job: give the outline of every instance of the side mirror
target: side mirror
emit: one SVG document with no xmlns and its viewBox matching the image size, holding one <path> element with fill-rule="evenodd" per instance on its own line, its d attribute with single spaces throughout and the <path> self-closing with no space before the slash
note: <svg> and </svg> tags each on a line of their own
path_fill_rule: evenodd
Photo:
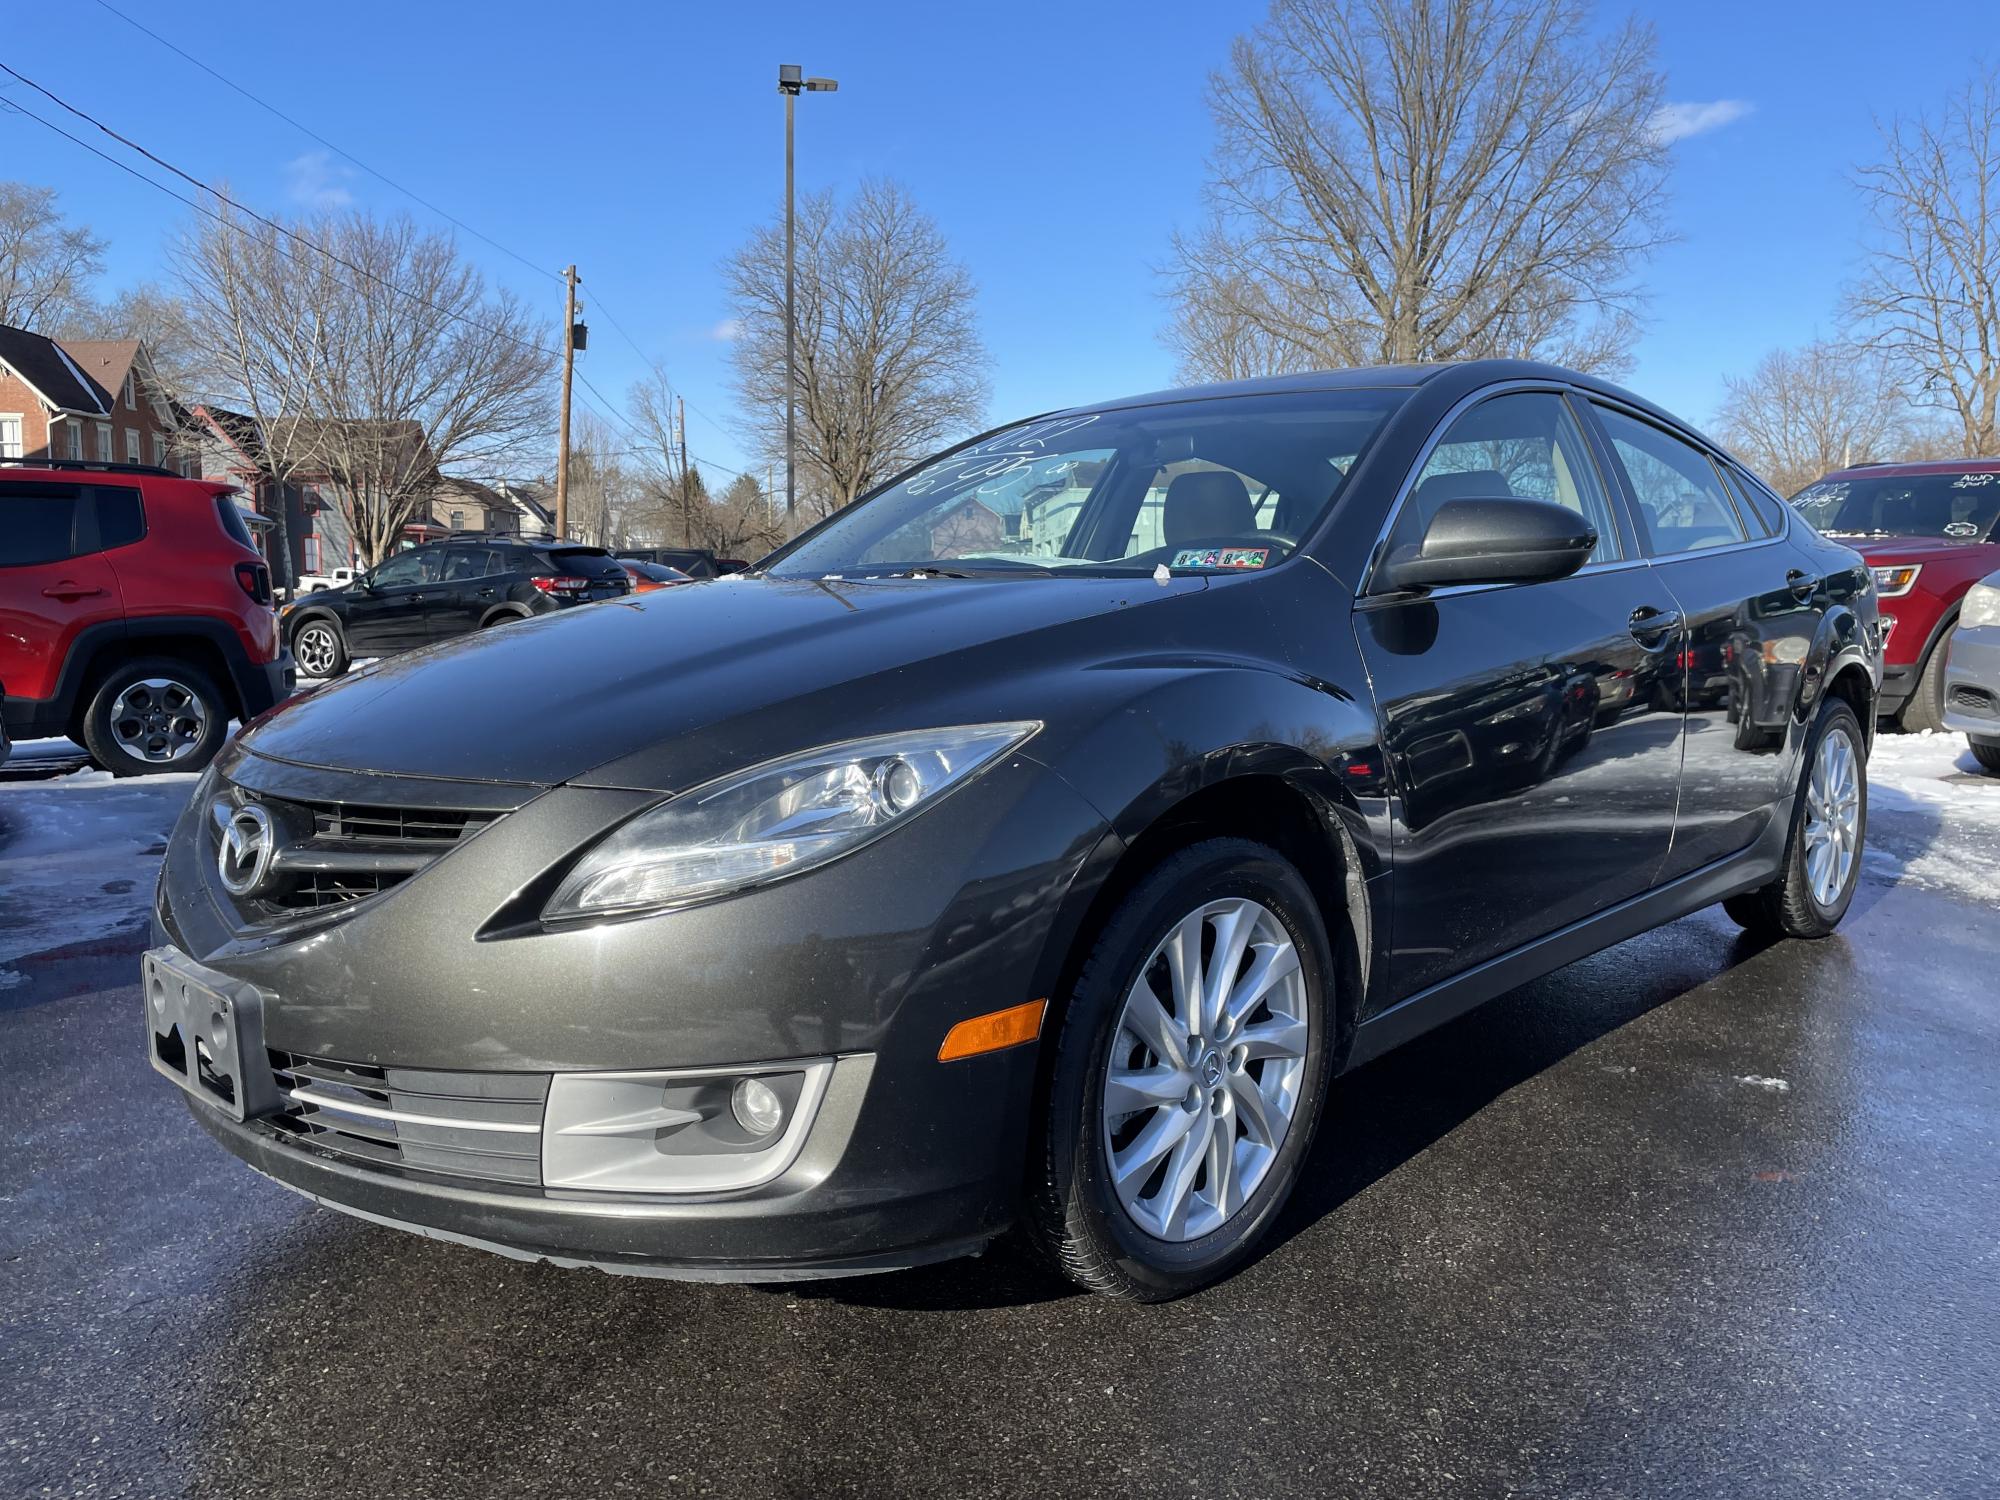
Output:
<svg viewBox="0 0 2000 1500">
<path fill-rule="evenodd" d="M 1377 571 L 1376 591 L 1391 592 L 1456 584 L 1515 583 L 1552 580 L 1569 576 L 1582 566 L 1596 546 L 1599 534 L 1582 515 L 1554 503 L 1518 498 L 1450 500 L 1437 510 L 1417 547 L 1404 546 L 1386 558 Z"/>
</svg>

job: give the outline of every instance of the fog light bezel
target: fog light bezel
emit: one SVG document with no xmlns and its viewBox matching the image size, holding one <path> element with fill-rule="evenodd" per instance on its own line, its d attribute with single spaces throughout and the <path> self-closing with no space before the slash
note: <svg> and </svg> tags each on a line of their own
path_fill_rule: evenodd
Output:
<svg viewBox="0 0 2000 1500">
<path fill-rule="evenodd" d="M 541 1169 L 543 1188 L 623 1197 L 708 1195 L 753 1190 L 781 1176 L 798 1159 L 827 1090 L 835 1060 L 821 1058 L 707 1067 L 603 1072 L 559 1072 L 553 1075 L 543 1114 Z M 799 1088 L 779 1129 L 754 1149 L 678 1154 L 658 1149 L 662 1140 L 689 1123 L 666 1101 L 670 1090 L 684 1091 L 689 1085 L 718 1084 L 729 1125 L 744 1130 L 731 1109 L 737 1084 L 747 1079 L 768 1080 L 797 1078 Z"/>
</svg>

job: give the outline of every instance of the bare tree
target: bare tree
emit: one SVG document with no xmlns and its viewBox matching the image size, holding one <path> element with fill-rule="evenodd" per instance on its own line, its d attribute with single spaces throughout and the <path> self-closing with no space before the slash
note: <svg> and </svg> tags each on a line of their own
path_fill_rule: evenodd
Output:
<svg viewBox="0 0 2000 1500">
<path fill-rule="evenodd" d="M 1718 437 L 1783 493 L 1790 494 L 1830 470 L 1843 465 L 1905 456 L 1912 437 L 1909 404 L 1884 371 L 1882 359 L 1848 345 L 1823 341 L 1767 354 L 1747 377 L 1725 379 L 1726 397 L 1714 420 Z"/>
<path fill-rule="evenodd" d="M 594 545 L 614 548 L 623 544 L 627 508 L 633 496 L 634 480 L 618 435 L 602 420 L 587 410 L 579 415 L 573 434 L 568 491 L 568 518 L 575 539 Z"/>
<path fill-rule="evenodd" d="M 843 204 L 830 191 L 805 197 L 798 212 L 797 339 L 799 522 L 830 513 L 936 448 L 978 426 L 987 398 L 987 354 L 977 332 L 972 278 L 950 252 L 935 222 L 896 183 L 871 180 Z M 761 450 L 782 466 L 786 397 L 784 237 L 781 219 L 759 228 L 724 266 L 738 335 L 733 350 L 736 384 Z"/>
<path fill-rule="evenodd" d="M 1919 403 L 1945 410 L 1962 424 L 1965 455 L 2000 455 L 2000 210 L 2000 67 L 1989 67 L 1947 99 L 1940 114 L 1895 120 L 1881 129 L 1884 158 L 1859 169 L 1856 179 L 1878 229 L 1865 271 L 1847 297 L 1847 311 Z"/>
<path fill-rule="evenodd" d="M 1665 235 L 1660 224 L 1667 144 L 1655 121 L 1663 92 L 1651 30 L 1632 22 L 1601 38 L 1591 32 L 1588 0 L 1276 0 L 1264 25 L 1234 42 L 1229 66 L 1211 77 L 1209 95 L 1216 131 L 1203 229 L 1176 238 L 1169 268 L 1174 309 L 1165 337 L 1189 379 L 1333 366 L 1501 355 L 1546 358 L 1585 369 L 1612 370 L 1627 362 L 1640 297 L 1632 274 Z"/>
<path fill-rule="evenodd" d="M 676 399 L 663 369 L 656 366 L 648 380 L 635 385 L 629 395 L 632 424 L 642 436 L 633 454 L 639 465 L 640 521 L 662 545 L 702 548 L 724 558 L 761 556 L 783 539 L 783 529 L 755 481 L 739 475 L 719 498 L 711 493 L 699 465 L 685 457 L 685 434 L 678 428 Z M 745 483 L 754 499 L 746 499 Z"/>
<path fill-rule="evenodd" d="M 89 303 L 75 310 L 63 321 L 61 336 L 91 339 L 140 339 L 146 346 L 155 371 L 172 395 L 184 396 L 200 387 L 201 367 L 189 340 L 186 310 L 178 296 L 168 288 L 150 280 L 124 290 L 106 303 Z"/>
<path fill-rule="evenodd" d="M 0 180 L 0 323 L 50 334 L 62 328 L 89 305 L 90 284 L 100 272 L 106 243 L 84 227 L 66 223 L 57 207 L 55 189 Z"/>
<path fill-rule="evenodd" d="M 480 273 L 461 258 L 450 235 L 420 230 L 405 217 L 383 222 L 358 212 L 303 219 L 286 226 L 318 251 L 253 222 L 203 220 L 184 236 L 173 256 L 191 344 L 207 390 L 256 419 L 280 482 L 322 481 L 343 512 L 364 562 L 372 563 L 393 550 L 402 528 L 427 506 L 440 468 L 499 474 L 525 460 L 551 433 L 553 353 L 545 325 L 508 291 L 489 292 Z"/>
</svg>

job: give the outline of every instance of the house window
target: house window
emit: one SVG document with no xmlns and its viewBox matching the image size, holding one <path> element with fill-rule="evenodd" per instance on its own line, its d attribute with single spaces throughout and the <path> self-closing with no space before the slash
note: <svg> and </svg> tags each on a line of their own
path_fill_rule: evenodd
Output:
<svg viewBox="0 0 2000 1500">
<path fill-rule="evenodd" d="M 165 437 L 160 434 L 153 434 L 152 439 L 152 461 L 155 466 L 165 467 L 167 459 L 167 445 Z"/>
<path fill-rule="evenodd" d="M 23 415 L 15 413 L 0 414 L 0 458 L 18 458 L 23 456 Z"/>
<path fill-rule="evenodd" d="M 129 410 L 136 409 L 134 378 L 132 372 L 128 370 L 124 378 L 122 390 L 122 398 L 124 406 Z"/>
<path fill-rule="evenodd" d="M 320 569 L 320 544 L 317 536 L 308 536 L 303 539 L 303 549 L 304 571 L 317 574 Z"/>
<path fill-rule="evenodd" d="M 464 510 L 452 510 L 449 514 L 449 526 L 454 531 L 464 530 Z"/>
<path fill-rule="evenodd" d="M 125 462 L 135 465 L 141 463 L 141 435 L 138 429 L 127 427 L 125 431 Z"/>
<path fill-rule="evenodd" d="M 114 460 L 112 425 L 101 421 L 95 425 L 96 435 L 96 455 L 99 461 L 110 462 Z"/>
<path fill-rule="evenodd" d="M 82 426 L 80 422 L 71 421 L 65 424 L 65 435 L 66 456 L 73 460 L 81 460 L 83 456 Z"/>
</svg>

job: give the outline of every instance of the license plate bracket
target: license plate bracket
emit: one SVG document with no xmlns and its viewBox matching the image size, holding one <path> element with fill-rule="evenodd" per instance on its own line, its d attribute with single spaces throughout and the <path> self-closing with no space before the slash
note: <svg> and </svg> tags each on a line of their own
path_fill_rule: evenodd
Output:
<svg viewBox="0 0 2000 1500">
<path fill-rule="evenodd" d="M 153 1068 L 212 1108 L 240 1121 L 278 1112 L 284 1102 L 268 1062 L 263 1024 L 266 993 L 255 985 L 206 968 L 171 946 L 150 949 L 142 957 L 142 990 L 146 1016 L 148 1056 Z"/>
</svg>

